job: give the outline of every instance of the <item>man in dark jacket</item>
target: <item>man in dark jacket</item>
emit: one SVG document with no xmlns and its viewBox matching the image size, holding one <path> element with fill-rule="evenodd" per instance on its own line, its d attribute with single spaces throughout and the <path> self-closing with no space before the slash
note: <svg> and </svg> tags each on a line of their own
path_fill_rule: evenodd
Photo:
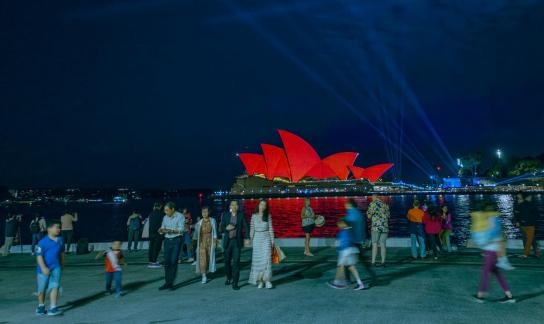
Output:
<svg viewBox="0 0 544 324">
<path fill-rule="evenodd" d="M 162 210 L 162 206 L 160 203 L 156 202 L 151 213 L 150 213 L 148 217 L 149 225 L 149 248 L 148 255 L 149 261 L 148 268 L 161 268 L 161 265 L 157 261 L 158 257 L 160 253 L 164 237 L 164 236 L 158 232 L 161 226 L 164 215 Z"/>
<path fill-rule="evenodd" d="M 223 215 L 222 219 L 220 232 L 224 234 L 224 239 L 223 243 L 224 251 L 225 267 L 227 278 L 225 285 L 232 285 L 233 290 L 239 290 L 238 281 L 239 283 L 240 261 L 241 251 L 244 245 L 249 246 L 249 236 L 250 234 L 247 222 L 242 212 L 239 211 L 238 202 L 234 200 L 230 204 L 229 212 Z"/>
<path fill-rule="evenodd" d="M 525 258 L 529 256 L 531 248 L 532 247 L 537 258 L 540 256 L 538 246 L 537 240 L 535 238 L 536 234 L 535 231 L 538 214 L 538 210 L 534 204 L 532 204 L 532 196 L 519 194 L 518 197 L 518 205 L 515 214 L 516 226 L 520 227 L 521 230 L 524 237 L 524 254 L 521 256 Z"/>
</svg>

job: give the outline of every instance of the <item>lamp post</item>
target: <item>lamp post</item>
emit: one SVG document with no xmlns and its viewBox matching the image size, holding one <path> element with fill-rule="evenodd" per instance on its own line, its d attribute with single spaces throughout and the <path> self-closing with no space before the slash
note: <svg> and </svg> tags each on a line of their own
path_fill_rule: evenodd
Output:
<svg viewBox="0 0 544 324">
<path fill-rule="evenodd" d="M 496 155 L 499 160 L 501 160 L 503 155 L 503 153 L 501 149 L 500 148 L 496 150 Z"/>
</svg>

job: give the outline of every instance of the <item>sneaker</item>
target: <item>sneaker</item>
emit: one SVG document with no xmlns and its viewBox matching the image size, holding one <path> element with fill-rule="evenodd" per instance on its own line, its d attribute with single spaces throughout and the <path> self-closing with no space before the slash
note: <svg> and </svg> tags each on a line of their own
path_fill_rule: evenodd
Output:
<svg viewBox="0 0 544 324">
<path fill-rule="evenodd" d="M 346 289 L 347 287 L 348 286 L 334 283 L 334 281 L 328 281 L 327 284 L 330 287 L 336 289 Z"/>
<path fill-rule="evenodd" d="M 62 311 L 57 307 L 52 307 L 54 308 L 50 308 L 47 312 L 47 315 L 50 316 L 54 316 L 61 315 L 62 313 Z"/>
<path fill-rule="evenodd" d="M 46 315 L 47 313 L 45 306 L 38 306 L 36 309 L 36 314 L 42 316 L 42 315 Z"/>
<path fill-rule="evenodd" d="M 478 295 L 472 295 L 472 300 L 477 303 L 480 303 L 481 304 L 485 302 L 485 299 L 481 297 L 478 297 Z"/>
<path fill-rule="evenodd" d="M 116 293 L 115 297 L 118 298 L 122 297 L 124 295 L 121 291 L 121 293 Z"/>
<path fill-rule="evenodd" d="M 261 282 L 259 282 L 257 287 L 258 289 L 262 289 L 264 286 L 265 285 Z"/>
<path fill-rule="evenodd" d="M 195 261 L 191 263 L 192 266 L 196 266 L 197 264 L 197 262 Z"/>
<path fill-rule="evenodd" d="M 164 290 L 172 288 L 172 285 L 166 284 L 163 285 L 158 288 L 160 290 Z"/>
<path fill-rule="evenodd" d="M 368 289 L 363 285 L 365 284 L 357 284 L 354 289 L 355 290 L 364 290 Z"/>
<path fill-rule="evenodd" d="M 273 287 L 272 283 L 270 282 L 266 282 L 266 286 L 265 284 L 266 289 L 272 289 Z"/>
<path fill-rule="evenodd" d="M 504 257 L 501 257 L 496 264 L 497 267 L 508 271 L 513 270 L 516 268 L 512 266 L 509 261 L 508 258 Z"/>
<path fill-rule="evenodd" d="M 511 297 L 504 296 L 503 298 L 498 301 L 499 303 L 503 304 L 512 303 L 516 303 L 516 302 L 515 298 Z"/>
<path fill-rule="evenodd" d="M 193 263 L 195 261 L 194 258 L 190 258 L 186 261 L 189 263 Z"/>
<path fill-rule="evenodd" d="M 201 284 L 202 283 L 203 284 L 207 284 L 208 283 L 208 279 L 206 278 L 202 278 Z"/>
</svg>

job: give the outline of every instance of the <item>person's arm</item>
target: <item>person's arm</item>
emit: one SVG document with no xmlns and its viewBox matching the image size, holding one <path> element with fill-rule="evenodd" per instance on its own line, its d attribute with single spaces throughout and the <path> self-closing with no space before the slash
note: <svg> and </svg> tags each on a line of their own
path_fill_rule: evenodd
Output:
<svg viewBox="0 0 544 324">
<path fill-rule="evenodd" d="M 159 234 L 165 234 L 166 232 L 164 221 L 164 216 L 163 219 L 161 223 L 161 225 L 158 231 Z"/>
<path fill-rule="evenodd" d="M 38 255 L 37 258 L 37 262 L 41 270 L 41 272 L 43 275 L 48 276 L 50 275 L 50 271 L 47 267 L 45 263 L 42 255 Z"/>
<path fill-rule="evenodd" d="M 100 253 L 99 251 L 95 257 L 95 260 L 97 260 L 102 257 L 104 257 L 104 253 L 105 253 L 104 251 L 100 251 Z"/>
<path fill-rule="evenodd" d="M 243 214 L 241 212 L 239 216 L 240 217 L 241 217 L 242 222 L 241 226 L 242 225 L 244 233 L 244 237 L 247 239 L 249 239 L 250 233 L 248 224 Z"/>
<path fill-rule="evenodd" d="M 275 236 L 274 234 L 273 223 L 271 215 L 269 213 L 268 225 L 269 223 L 269 231 L 271 239 L 271 242 L 273 246 L 274 244 Z"/>
<path fill-rule="evenodd" d="M 78 212 L 74 213 L 73 218 L 72 216 L 73 222 L 77 222 L 78 220 L 78 213 L 76 213 Z"/>
<path fill-rule="evenodd" d="M 132 218 L 132 215 L 130 216 L 129 217 L 126 224 L 128 226 L 130 226 L 130 222 Z"/>
<path fill-rule="evenodd" d="M 255 228 L 254 223 L 255 215 L 253 215 L 251 219 L 250 230 L 250 239 L 253 240 L 255 232 Z"/>
<path fill-rule="evenodd" d="M 227 215 L 225 214 L 223 214 L 221 218 L 220 226 L 219 230 L 221 234 L 226 233 L 226 219 Z"/>
<path fill-rule="evenodd" d="M 61 252 L 59 258 L 60 258 L 60 262 L 61 268 L 63 271 L 65 264 L 65 253 L 63 252 Z"/>
</svg>

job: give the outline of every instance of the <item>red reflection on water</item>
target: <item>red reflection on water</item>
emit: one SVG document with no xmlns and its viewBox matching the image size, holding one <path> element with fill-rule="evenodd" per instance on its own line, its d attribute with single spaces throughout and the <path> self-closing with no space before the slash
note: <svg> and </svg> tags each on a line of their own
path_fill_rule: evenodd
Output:
<svg viewBox="0 0 544 324">
<path fill-rule="evenodd" d="M 273 220 L 275 235 L 279 238 L 300 238 L 305 236 L 302 228 L 301 212 L 304 202 L 304 198 L 277 198 L 268 200 L 270 210 Z M 317 215 L 321 215 L 325 217 L 326 222 L 324 226 L 320 228 L 316 227 L 312 235 L 314 237 L 325 237 L 323 238 L 335 237 L 337 220 L 345 215 L 345 203 L 348 198 L 344 197 L 317 197 L 311 199 L 311 205 Z M 243 203 L 246 219 L 250 220 L 260 200 L 258 199 L 245 199 Z M 356 199 L 359 209 L 366 211 L 368 205 L 371 201 L 371 197 L 357 197 Z M 384 202 L 389 203 L 390 197 L 381 197 Z"/>
</svg>

